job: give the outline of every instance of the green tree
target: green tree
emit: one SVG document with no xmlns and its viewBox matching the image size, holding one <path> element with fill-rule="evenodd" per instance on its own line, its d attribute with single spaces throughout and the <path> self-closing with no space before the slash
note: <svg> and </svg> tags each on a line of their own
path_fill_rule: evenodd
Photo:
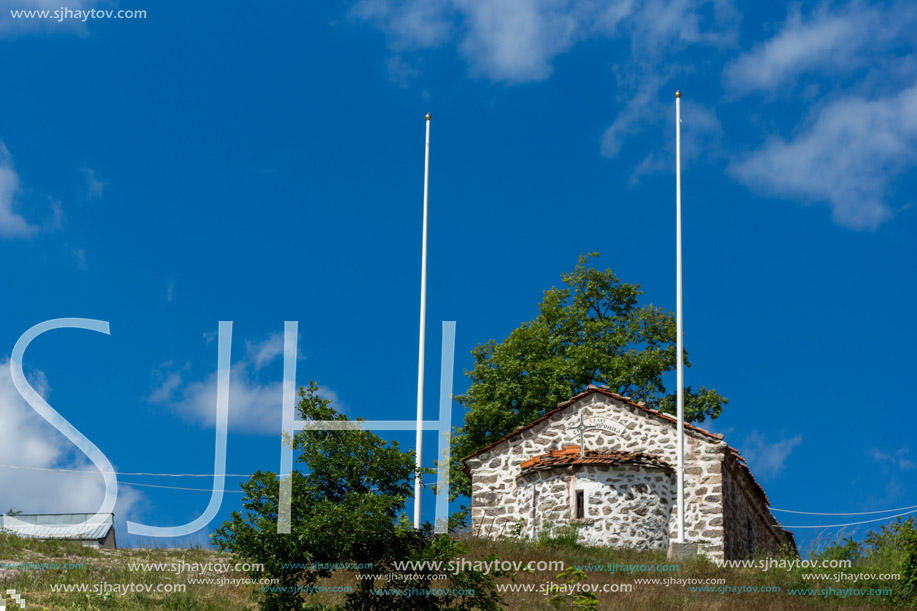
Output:
<svg viewBox="0 0 917 611">
<path fill-rule="evenodd" d="M 310 608 L 307 588 L 345 565 L 353 567 L 358 576 L 346 598 L 346 609 L 500 609 L 492 576 L 468 570 L 451 576 L 450 585 L 434 582 L 432 570 L 411 570 L 408 577 L 379 586 L 376 574 L 400 573 L 393 563 L 414 560 L 438 560 L 447 562 L 463 551 L 461 544 L 444 535 L 434 535 L 430 524 L 414 530 L 402 512 L 406 503 L 412 496 L 415 471 L 413 452 L 402 452 L 396 442 L 388 442 L 366 430 L 319 430 L 298 432 L 291 441 L 303 470 L 292 473 L 291 534 L 277 534 L 279 480 L 274 473 L 260 471 L 242 485 L 244 513 L 234 512 L 223 526 L 215 530 L 212 540 L 222 549 L 264 565 L 264 571 L 253 573 L 253 577 L 279 579 L 278 587 L 262 593 L 261 608 L 270 611 Z M 297 411 L 302 420 L 349 420 L 318 395 L 318 386 L 312 381 L 307 388 L 300 388 Z M 404 597 L 378 593 L 375 588 L 431 588 L 474 590 L 473 596 L 460 593 L 446 596 Z"/>
<path fill-rule="evenodd" d="M 823 550 L 812 555 L 814 560 L 850 560 L 852 565 L 844 572 L 857 573 L 865 577 L 856 583 L 859 589 L 887 590 L 891 595 L 871 596 L 877 600 L 881 598 L 907 608 L 916 608 L 917 598 L 917 523 L 913 515 L 904 519 L 898 515 L 893 522 L 882 524 L 875 530 L 870 530 L 859 542 L 850 537 L 830 544 Z M 818 587 L 821 583 L 810 581 L 804 587 Z"/>
<path fill-rule="evenodd" d="M 917 529 L 914 528 L 914 522 L 913 517 L 909 517 L 904 528 L 902 528 L 902 556 L 900 562 L 900 571 L 903 590 L 902 595 L 912 600 L 917 598 Z"/>
<path fill-rule="evenodd" d="M 600 271 L 587 265 L 598 253 L 581 255 L 573 272 L 562 274 L 564 286 L 545 291 L 537 317 L 515 329 L 500 343 L 490 340 L 473 348 L 474 368 L 464 373 L 473 381 L 466 393 L 455 398 L 467 409 L 463 426 L 457 429 L 453 440 L 452 497 L 470 494 L 469 480 L 461 471 L 460 459 L 488 445 L 555 408 L 558 404 L 583 391 L 591 384 L 605 385 L 614 391 L 664 412 L 675 413 L 675 395 L 665 388 L 662 377 L 676 366 L 676 322 L 673 314 L 651 304 L 642 306 L 638 302 L 640 285 L 621 282 L 611 270 Z M 714 390 L 701 386 L 697 390 L 687 387 L 685 393 L 685 419 L 691 422 L 718 417 L 727 400 Z M 690 365 L 685 351 L 685 366 Z"/>
</svg>

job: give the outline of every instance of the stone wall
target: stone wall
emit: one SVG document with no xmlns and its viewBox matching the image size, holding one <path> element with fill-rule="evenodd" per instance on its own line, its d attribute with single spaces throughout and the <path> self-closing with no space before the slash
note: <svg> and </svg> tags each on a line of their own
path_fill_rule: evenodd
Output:
<svg viewBox="0 0 917 611">
<path fill-rule="evenodd" d="M 772 553 L 788 542 L 781 529 L 771 526 L 777 523 L 762 499 L 734 457 L 730 457 L 725 461 L 723 471 L 725 546 L 725 558 L 736 559 L 750 558 L 762 553 Z"/>
<path fill-rule="evenodd" d="M 665 548 L 669 540 L 669 520 L 675 504 L 675 475 L 673 471 L 636 465 L 601 466 L 559 467 L 547 470 L 527 471 L 517 480 L 517 493 L 508 505 L 490 508 L 479 523 L 481 535 L 495 537 L 510 534 L 515 528 L 522 537 L 535 538 L 539 533 L 556 534 L 571 525 L 577 529 L 579 541 L 594 545 L 620 546 L 638 549 Z M 575 512 L 575 494 L 578 489 L 584 492 L 584 517 L 577 520 Z"/>
<path fill-rule="evenodd" d="M 579 423 L 580 410 L 585 418 L 604 417 L 623 429 L 622 435 L 594 429 L 585 433 L 585 447 L 591 450 L 640 452 L 658 456 L 674 467 L 676 463 L 676 424 L 634 406 L 595 391 L 529 429 L 466 461 L 472 475 L 472 528 L 476 534 L 495 537 L 508 532 L 517 521 L 525 520 L 524 534 L 530 536 L 542 526 L 531 521 L 532 509 L 531 485 L 523 477 L 519 464 L 535 456 L 579 443 L 579 434 L 569 429 Z M 685 429 L 685 462 L 686 532 L 689 541 L 697 541 L 702 549 L 713 558 L 723 558 L 724 536 L 722 509 L 723 497 L 721 463 L 727 449 L 726 443 L 697 432 Z M 677 537 L 677 516 L 673 497 L 670 503 L 667 525 L 670 539 Z M 566 491 L 569 484 L 560 479 L 538 494 L 556 496 Z M 560 506 L 569 508 L 569 499 Z"/>
</svg>

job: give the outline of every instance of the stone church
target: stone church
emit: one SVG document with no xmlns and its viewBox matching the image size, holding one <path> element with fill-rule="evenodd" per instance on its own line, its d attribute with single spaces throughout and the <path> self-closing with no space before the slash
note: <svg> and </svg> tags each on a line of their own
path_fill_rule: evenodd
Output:
<svg viewBox="0 0 917 611">
<path fill-rule="evenodd" d="M 565 527 L 575 527 L 580 542 L 594 545 L 665 549 L 677 536 L 676 481 L 676 419 L 601 387 L 589 386 L 587 390 L 527 425 L 463 459 L 464 469 L 472 481 L 472 527 L 476 535 L 493 538 L 514 533 L 528 537 Z M 788 547 L 795 552 L 794 534 L 783 530 L 770 512 L 768 498 L 737 450 L 723 441 L 723 437 L 685 423 L 685 539 L 712 559 L 739 559 Z"/>
</svg>

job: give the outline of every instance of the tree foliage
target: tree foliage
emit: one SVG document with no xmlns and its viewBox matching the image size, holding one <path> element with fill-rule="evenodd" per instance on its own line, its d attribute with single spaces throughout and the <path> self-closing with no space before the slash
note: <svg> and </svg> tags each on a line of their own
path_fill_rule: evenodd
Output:
<svg viewBox="0 0 917 611">
<path fill-rule="evenodd" d="M 913 515 L 903 519 L 899 515 L 894 521 L 880 525 L 877 529 L 871 530 L 860 540 L 849 537 L 831 544 L 823 550 L 812 555 L 813 559 L 822 561 L 839 560 L 851 561 L 851 566 L 844 571 L 861 575 L 863 579 L 857 581 L 857 588 L 876 591 L 883 590 L 892 594 L 874 597 L 908 608 L 916 608 L 917 598 L 917 524 Z"/>
<path fill-rule="evenodd" d="M 430 524 L 414 530 L 402 512 L 408 499 L 412 498 L 415 470 L 413 452 L 402 452 L 396 442 L 388 442 L 366 430 L 307 430 L 298 432 L 291 440 L 301 470 L 292 473 L 291 534 L 277 534 L 279 479 L 274 473 L 260 471 L 242 485 L 244 513 L 234 511 L 226 523 L 214 531 L 213 540 L 220 548 L 264 565 L 263 572 L 253 573 L 253 577 L 279 579 L 278 587 L 262 593 L 261 609 L 273 611 L 311 608 L 308 589 L 343 565 L 354 567 L 358 576 L 346 598 L 346 609 L 500 609 L 492 575 L 470 570 L 453 574 L 449 584 L 433 580 L 434 571 L 412 570 L 396 582 L 380 584 L 376 575 L 399 573 L 394 562 L 418 560 L 450 561 L 463 551 L 462 546 L 445 535 L 434 535 Z M 307 388 L 299 389 L 298 415 L 303 420 L 348 420 L 318 394 L 319 387 L 312 381 Z M 430 588 L 474 590 L 474 595 L 419 596 L 405 597 L 377 592 L 375 588 Z"/>
<path fill-rule="evenodd" d="M 574 271 L 562 275 L 563 286 L 545 291 L 537 316 L 514 330 L 501 342 L 490 340 L 473 348 L 474 368 L 464 372 L 473 382 L 466 393 L 455 398 L 467 411 L 463 426 L 456 431 L 453 448 L 452 497 L 470 493 L 468 480 L 461 471 L 460 459 L 501 438 L 520 426 L 529 423 L 593 384 L 601 385 L 664 412 L 675 413 L 675 395 L 664 387 L 663 377 L 676 367 L 676 322 L 673 314 L 652 304 L 640 306 L 640 285 L 621 282 L 611 270 L 600 271 L 587 264 L 598 253 L 580 256 Z M 685 389 L 685 419 L 691 422 L 717 417 L 727 401 L 712 388 Z M 685 366 L 690 366 L 685 351 Z"/>
</svg>

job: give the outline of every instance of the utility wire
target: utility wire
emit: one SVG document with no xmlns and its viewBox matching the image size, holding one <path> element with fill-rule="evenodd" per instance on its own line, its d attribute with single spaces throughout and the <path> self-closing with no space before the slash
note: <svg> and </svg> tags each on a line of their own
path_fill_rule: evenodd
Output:
<svg viewBox="0 0 917 611">
<path fill-rule="evenodd" d="M 101 475 L 101 472 L 97 470 L 86 470 L 56 469 L 32 467 L 18 465 L 0 464 L 0 468 L 4 467 L 7 468 L 66 474 L 83 479 L 91 479 L 97 482 L 96 477 Z M 212 492 L 211 489 L 169 486 L 119 481 L 117 485 L 122 485 L 163 489 L 189 491 Z M 116 475 L 123 475 L 175 477 L 215 477 L 215 475 L 209 474 L 172 474 L 115 472 Z M 252 477 L 252 475 L 232 474 L 226 474 L 225 477 Z M 235 493 L 244 493 L 244 491 L 238 490 L 228 490 L 224 489 L 224 492 Z M 425 482 L 422 486 L 427 487 L 431 485 Z M 81 474 L 91 474 L 88 476 Z"/>
<path fill-rule="evenodd" d="M 806 512 L 769 507 L 773 511 L 803 515 L 835 516 L 850 515 L 869 515 L 904 510 L 913 510 L 898 514 L 861 522 L 836 525 L 804 526 L 780 526 L 784 528 L 827 528 L 849 526 L 879 521 L 913 513 L 917 513 L 917 506 L 910 506 L 901 508 L 863 512 L 841 512 L 837 513 L 819 512 Z M 4 468 L 57 473 L 102 475 L 99 470 L 81 470 L 44 468 L 0 463 L 0 468 Z M 115 475 L 124 476 L 184 477 L 217 477 L 217 474 L 185 474 L 163 473 L 129 472 L 114 472 Z M 212 492 L 209 489 L 167 486 L 119 481 L 118 484 L 132 486 L 191 491 Z M 223 477 L 239 477 L 250 478 L 253 474 L 224 474 Z M 224 492 L 242 493 L 244 491 L 230 490 L 224 490 Z"/>
<path fill-rule="evenodd" d="M 212 489 L 189 488 L 147 484 L 126 482 L 119 481 L 117 485 L 123 485 L 145 487 L 164 489 L 178 490 L 191 491 L 212 492 Z M 224 489 L 223 492 L 228 493 L 245 493 L 241 490 L 230 490 Z"/>
<path fill-rule="evenodd" d="M 0 464 L 0 467 L 18 469 L 46 472 L 78 473 L 101 474 L 100 470 L 82 470 L 62 469 L 42 468 L 26 466 L 6 464 Z M 137 476 L 179 477 L 216 477 L 216 474 L 179 474 L 157 473 L 123 472 L 112 472 L 116 475 Z M 223 474 L 224 477 L 241 477 L 250 478 L 253 474 Z"/>
<path fill-rule="evenodd" d="M 849 515 L 869 515 L 882 513 L 886 513 L 894 511 L 900 511 L 913 509 L 917 509 L 917 506 L 909 506 L 911 507 L 906 507 L 884 510 L 861 512 L 845 512 L 835 513 L 813 512 L 806 512 L 782 509 L 770 507 L 770 511 L 776 511 L 795 514 L 808 515 L 836 516 Z"/>
<path fill-rule="evenodd" d="M 117 485 L 122 485 L 163 489 L 191 491 L 212 492 L 211 489 L 192 488 L 184 487 L 179 487 L 119 481 Z M 67 470 L 61 469 L 57 470 L 53 469 L 43 469 L 27 467 L 17 467 L 13 466 L 13 468 L 19 468 L 49 472 L 63 473 L 75 477 L 82 479 L 89 479 L 94 481 L 98 481 L 96 477 L 83 475 L 80 473 L 92 473 L 94 472 L 83 471 Z M 224 490 L 224 492 L 237 493 L 244 493 L 244 491 L 238 490 Z M 101 475 L 101 472 L 95 472 L 95 476 Z M 7 467 L 11 465 L 0 465 L 0 467 Z"/>
<path fill-rule="evenodd" d="M 853 526 L 881 521 L 910 514 L 917 513 L 917 509 L 894 515 L 887 516 L 864 521 L 844 524 L 822 525 L 813 525 L 815 526 L 803 525 L 790 526 L 782 525 L 774 525 L 784 529 L 798 529 L 821 528 L 833 528 Z"/>
</svg>

